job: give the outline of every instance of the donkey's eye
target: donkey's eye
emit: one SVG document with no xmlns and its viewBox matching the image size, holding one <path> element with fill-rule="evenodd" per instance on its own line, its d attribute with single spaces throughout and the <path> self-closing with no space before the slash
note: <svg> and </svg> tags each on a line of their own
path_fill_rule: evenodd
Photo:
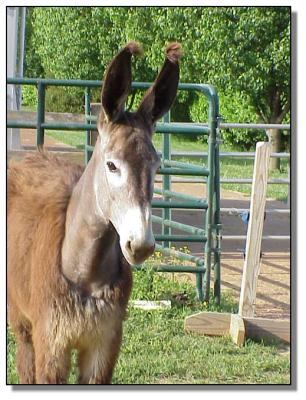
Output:
<svg viewBox="0 0 306 400">
<path fill-rule="evenodd" d="M 114 163 L 110 161 L 108 161 L 107 164 L 109 171 L 114 172 L 116 172 L 118 170 Z"/>
</svg>

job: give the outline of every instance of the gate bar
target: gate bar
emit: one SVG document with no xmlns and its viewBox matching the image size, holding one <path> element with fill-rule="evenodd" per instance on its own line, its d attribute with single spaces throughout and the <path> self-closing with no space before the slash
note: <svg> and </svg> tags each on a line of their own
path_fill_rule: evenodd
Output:
<svg viewBox="0 0 306 400">
<path fill-rule="evenodd" d="M 163 135 L 162 142 L 162 167 L 166 166 L 165 165 L 165 159 L 171 160 L 171 133 L 167 133 Z M 171 175 L 164 174 L 162 178 L 162 188 L 163 188 L 162 192 L 166 191 L 171 190 Z M 163 220 L 171 220 L 171 208 L 163 208 L 162 211 Z M 162 232 L 167 238 L 171 233 L 171 227 L 166 225 L 162 224 Z M 170 123 L 170 111 L 163 116 L 163 123 Z M 171 242 L 167 241 L 163 241 L 163 246 L 167 248 L 171 248 Z M 166 195 L 163 193 L 163 201 L 167 201 Z"/>
<path fill-rule="evenodd" d="M 169 198 L 174 197 L 180 199 L 189 200 L 197 202 L 201 204 L 205 203 L 206 200 L 205 199 L 197 198 L 187 194 L 183 193 L 176 192 L 169 190 L 163 190 L 159 188 L 154 188 L 154 192 L 155 194 L 159 194 Z"/>
<path fill-rule="evenodd" d="M 209 174 L 209 170 L 205 168 L 199 168 L 201 167 L 189 169 L 183 168 L 169 168 L 171 167 L 164 168 L 162 167 L 157 170 L 157 174 L 174 175 L 178 175 L 197 176 L 208 176 Z"/>
<path fill-rule="evenodd" d="M 195 266 L 175 265 L 170 265 L 159 264 L 159 265 L 155 266 L 157 265 L 152 266 L 153 271 L 164 272 L 174 272 L 193 273 L 205 273 L 206 269 L 202 266 Z M 132 266 L 132 269 L 139 270 L 146 270 L 149 268 L 146 266 L 140 265 L 139 265 Z"/>
<path fill-rule="evenodd" d="M 175 229 L 181 230 L 186 232 L 189 233 L 197 235 L 205 235 L 205 230 L 192 226 L 181 223 L 175 221 L 169 220 L 163 220 L 163 218 L 153 215 L 152 216 L 152 222 L 160 224 L 164 223 L 166 225 L 171 227 Z"/>
<path fill-rule="evenodd" d="M 170 201 L 164 201 L 156 199 L 153 199 L 151 203 L 152 204 L 152 208 L 166 208 L 187 209 L 207 209 L 208 205 L 206 201 L 202 203 L 197 202 L 193 201 L 177 202 L 173 201 L 169 202 Z"/>
<path fill-rule="evenodd" d="M 174 235 L 156 234 L 155 236 L 155 240 L 157 241 L 172 242 L 170 241 L 177 242 L 194 242 L 205 243 L 207 239 L 206 237 L 199 235 Z"/>
<path fill-rule="evenodd" d="M 171 248 L 165 248 L 162 246 L 158 244 L 156 244 L 155 247 L 156 251 L 163 253 L 168 256 L 173 256 L 184 260 L 187 261 L 195 263 L 198 265 L 204 265 L 204 261 L 202 258 L 195 256 L 190 255 L 177 250 L 175 250 Z"/>
<path fill-rule="evenodd" d="M 170 167 L 174 167 L 185 168 L 188 170 L 197 170 L 199 167 L 199 165 L 192 164 L 190 163 L 182 162 L 171 160 L 164 160 L 164 165 Z"/>
</svg>

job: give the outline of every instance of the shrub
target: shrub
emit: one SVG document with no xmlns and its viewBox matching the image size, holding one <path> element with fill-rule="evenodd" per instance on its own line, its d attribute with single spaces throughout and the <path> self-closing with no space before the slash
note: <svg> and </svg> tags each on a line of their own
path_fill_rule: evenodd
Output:
<svg viewBox="0 0 306 400">
<path fill-rule="evenodd" d="M 227 94 L 219 93 L 219 103 L 220 113 L 224 121 L 227 122 L 255 123 L 258 119 L 257 115 L 251 106 L 247 97 L 240 93 Z M 236 147 L 248 150 L 255 145 L 257 141 L 265 139 L 265 132 L 263 131 L 248 129 L 227 129 L 222 131 L 222 138 L 225 144 L 231 144 Z M 191 106 L 190 113 L 191 117 L 194 122 L 206 122 L 208 119 L 208 104 L 207 99 L 203 96 L 198 96 L 198 97 Z"/>
<path fill-rule="evenodd" d="M 30 85 L 26 85 L 22 86 L 22 104 L 23 106 L 36 107 L 38 98 L 37 95 L 37 90 L 36 86 Z"/>
</svg>

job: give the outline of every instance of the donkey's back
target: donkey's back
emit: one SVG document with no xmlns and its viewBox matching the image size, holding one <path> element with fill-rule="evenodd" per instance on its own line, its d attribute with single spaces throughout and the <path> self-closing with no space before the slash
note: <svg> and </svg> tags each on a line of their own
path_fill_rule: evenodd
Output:
<svg viewBox="0 0 306 400">
<path fill-rule="evenodd" d="M 57 285 L 56 281 L 60 266 L 59 259 L 60 242 L 63 241 L 66 209 L 73 189 L 84 169 L 79 166 L 70 164 L 61 158 L 41 151 L 27 156 L 21 161 L 12 160 L 9 164 L 7 184 L 8 194 L 8 290 L 9 305 L 11 308 L 15 306 L 31 318 L 34 310 L 40 307 L 30 307 L 30 303 L 35 300 L 37 290 L 46 291 L 46 286 L 50 287 Z"/>
<path fill-rule="evenodd" d="M 39 201 L 39 207 L 44 204 L 48 203 L 49 194 L 53 194 L 53 199 L 49 201 L 51 204 L 54 200 L 65 202 L 69 198 L 74 187 L 83 172 L 84 168 L 78 165 L 71 164 L 62 158 L 47 152 L 41 151 L 26 155 L 24 159 L 20 161 L 12 160 L 9 162 L 7 179 L 8 187 L 8 212 L 9 212 L 15 200 L 22 197 L 24 201 L 35 199 L 35 204 L 26 204 L 32 208 L 37 207 Z M 58 194 L 54 196 L 54 190 Z"/>
</svg>

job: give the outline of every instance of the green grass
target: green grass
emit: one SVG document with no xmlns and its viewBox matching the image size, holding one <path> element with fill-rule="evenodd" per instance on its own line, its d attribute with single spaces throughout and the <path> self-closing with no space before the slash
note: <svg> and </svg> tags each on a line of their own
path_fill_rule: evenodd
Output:
<svg viewBox="0 0 306 400">
<path fill-rule="evenodd" d="M 80 131 L 68 131 L 70 132 L 64 131 L 66 132 L 60 131 L 54 131 L 46 130 L 46 135 L 64 143 L 80 150 L 80 151 L 84 151 L 85 145 L 85 136 L 84 132 Z"/>
<path fill-rule="evenodd" d="M 223 158 L 220 161 L 220 170 L 222 178 L 252 178 L 253 174 L 253 159 L 250 160 Z M 288 190 L 289 186 L 285 184 L 269 184 L 267 190 L 267 198 L 275 199 L 282 201 L 286 201 L 288 194 Z M 288 178 L 289 168 L 289 163 L 288 159 L 281 159 L 281 166 L 279 171 L 269 171 L 269 179 L 279 178 L 286 179 Z M 232 184 L 224 184 L 224 183 L 220 186 L 225 189 L 231 190 L 250 195 L 252 184 L 246 184 L 244 185 L 236 183 Z"/>
<path fill-rule="evenodd" d="M 223 178 L 252 178 L 253 172 L 254 159 L 242 159 L 228 157 L 224 158 L 220 158 L 220 176 Z M 286 201 L 288 194 L 288 185 L 284 184 L 269 184 L 267 190 L 267 198 L 275 199 L 281 201 Z M 228 183 L 222 183 L 221 188 L 238 192 L 250 195 L 252 184 Z M 269 179 L 279 178 L 286 179 L 288 178 L 289 168 L 289 163 L 288 159 L 282 159 L 280 170 L 269 172 Z M 180 161 L 189 162 L 196 164 L 201 164 L 201 162 L 197 159 L 186 158 L 180 158 Z M 221 151 L 230 151 L 232 150 L 221 148 Z"/>
<path fill-rule="evenodd" d="M 253 172 L 253 165 L 254 159 L 241 159 L 228 157 L 228 158 L 220 158 L 220 173 L 222 178 L 252 178 Z M 52 137 L 69 145 L 84 151 L 84 132 L 63 132 L 47 131 L 47 135 Z M 171 145 L 172 151 L 207 151 L 207 145 L 196 141 L 190 141 L 184 138 L 176 136 L 172 137 Z M 270 184 L 267 190 L 267 197 L 273 199 L 282 201 L 286 201 L 288 194 L 288 185 Z M 269 178 L 288 178 L 289 168 L 289 163 L 288 159 L 281 159 L 281 166 L 280 171 L 274 171 L 269 173 Z M 225 189 L 247 194 L 250 195 L 251 191 L 251 184 L 241 184 L 237 183 L 233 184 L 223 184 L 220 186 Z M 153 137 L 153 141 L 156 149 L 161 150 L 162 146 L 162 134 L 155 134 Z M 201 164 L 202 161 L 198 159 L 185 157 L 186 158 L 179 158 L 178 160 L 195 164 Z M 219 150 L 223 152 L 237 151 L 229 146 L 221 145 Z"/>
<path fill-rule="evenodd" d="M 243 348 L 235 346 L 229 337 L 207 337 L 185 332 L 183 326 L 185 317 L 203 310 L 237 312 L 237 305 L 233 299 L 230 292 L 223 293 L 221 306 L 216 306 L 211 299 L 209 307 L 196 301 L 194 287 L 188 283 L 177 281 L 168 274 L 156 273 L 149 266 L 147 270 L 134 272 L 134 285 L 132 295 L 132 299 L 169 299 L 173 302 L 171 309 L 147 311 L 129 307 L 128 317 L 124 324 L 124 331 L 122 347 L 113 378 L 113 384 L 290 384 L 290 358 L 286 348 L 276 342 L 272 344 L 248 340 Z M 19 383 L 15 366 L 15 344 L 13 334 L 8 330 L 8 357 L 7 362 L 8 384 L 14 384 Z M 76 355 L 74 352 L 72 358 L 73 367 L 68 382 L 75 383 L 77 378 L 77 370 L 75 365 Z M 184 294 L 184 300 L 178 300 L 180 294 Z"/>
</svg>

